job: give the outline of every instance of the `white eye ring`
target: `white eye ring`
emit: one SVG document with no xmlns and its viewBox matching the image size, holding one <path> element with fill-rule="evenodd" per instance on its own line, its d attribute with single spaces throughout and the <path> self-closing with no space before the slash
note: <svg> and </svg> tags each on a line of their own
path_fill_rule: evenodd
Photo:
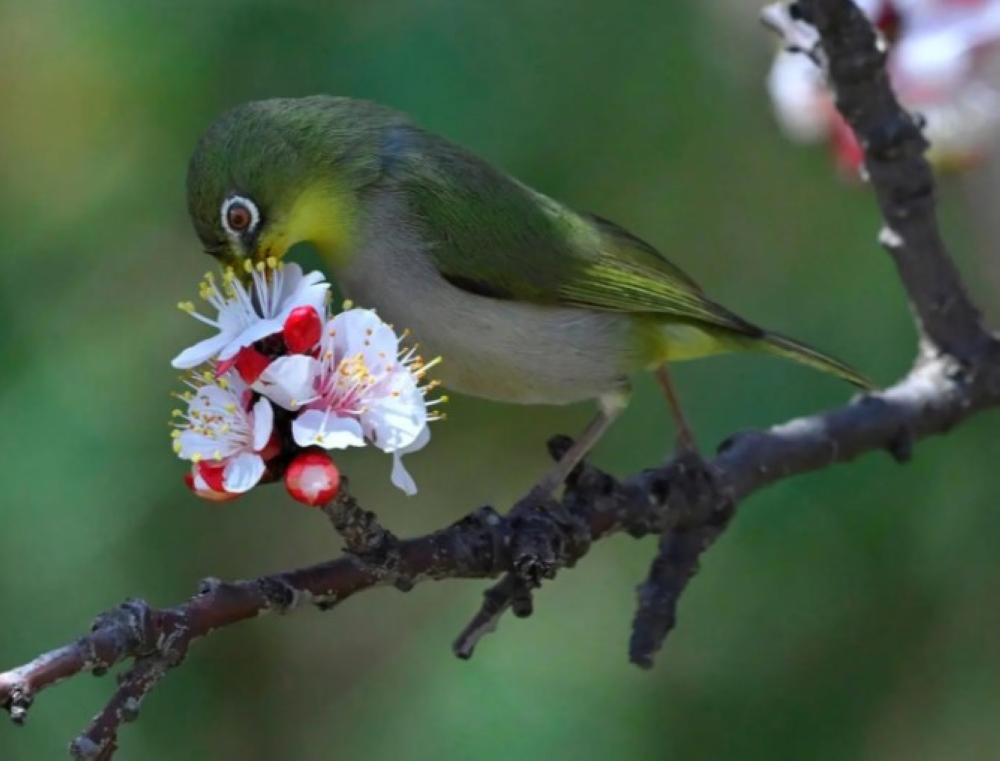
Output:
<svg viewBox="0 0 1000 761">
<path fill-rule="evenodd" d="M 225 200 L 221 208 L 220 216 L 222 225 L 227 235 L 234 239 L 239 239 L 256 230 L 260 220 L 259 210 L 252 200 L 238 195 L 232 195 Z M 249 214 L 249 222 L 240 229 L 236 229 L 231 222 L 231 214 L 236 208 L 242 209 Z"/>
</svg>

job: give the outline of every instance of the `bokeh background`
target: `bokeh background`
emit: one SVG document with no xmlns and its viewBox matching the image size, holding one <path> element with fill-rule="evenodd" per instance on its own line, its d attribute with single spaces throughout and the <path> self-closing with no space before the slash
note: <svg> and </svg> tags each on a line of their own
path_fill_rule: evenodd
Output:
<svg viewBox="0 0 1000 761">
<path fill-rule="evenodd" d="M 837 179 L 825 152 L 787 145 L 773 125 L 762 84 L 772 47 L 749 0 L 655 3 L 644 0 L 380 0 L 376 2 L 8 2 L 0 4 L 0 474 L 0 667 L 13 666 L 86 630 L 93 615 L 130 595 L 169 605 L 188 597 L 201 576 L 245 577 L 319 561 L 340 550 L 323 517 L 297 506 L 276 486 L 222 508 L 199 501 L 186 491 L 166 433 L 176 381 L 168 359 L 205 333 L 173 305 L 191 297 L 207 265 L 186 220 L 183 182 L 187 157 L 201 130 L 224 108 L 248 99 L 328 92 L 378 99 L 400 108 L 556 197 L 616 219 L 665 250 L 725 303 L 754 320 L 816 343 L 888 383 L 905 371 L 914 353 L 914 330 L 893 266 L 876 245 L 877 217 L 870 195 Z M 483 583 L 451 582 L 364 594 L 327 615 L 310 611 L 243 624 L 201 643 L 145 704 L 142 717 L 120 739 L 126 759 L 722 759 L 977 759 L 1000 757 L 1000 564 L 996 419 L 987 416 L 920 447 L 906 468 L 881 455 L 774 486 L 747 502 L 682 601 L 680 624 L 650 674 L 627 665 L 626 650 L 635 586 L 643 577 L 655 543 L 621 537 L 598 544 L 582 564 L 542 589 L 532 619 L 507 619 L 468 663 L 451 656 L 450 641 L 479 604 Z M 554 432 L 575 433 L 592 412 L 586 406 L 539 410 L 455 399 L 430 448 L 408 459 L 422 491 L 410 500 L 389 486 L 387 456 L 355 450 L 339 458 L 365 504 L 404 536 L 436 529 L 483 503 L 507 507 L 548 466 L 543 443 Z M 726 357 L 676 368 L 681 393 L 704 446 L 738 429 L 767 425 L 845 401 L 850 389 L 817 373 L 766 358 Z M 945 231 L 971 287 L 989 315 L 1000 305 L 991 172 L 942 185 Z M 0 725 L 0 759 L 56 759 L 114 688 L 112 680 L 83 677 L 43 693 L 23 731 Z M 660 461 L 672 436 L 666 408 L 651 381 L 641 379 L 636 402 L 599 448 L 594 461 L 622 476 Z"/>
</svg>

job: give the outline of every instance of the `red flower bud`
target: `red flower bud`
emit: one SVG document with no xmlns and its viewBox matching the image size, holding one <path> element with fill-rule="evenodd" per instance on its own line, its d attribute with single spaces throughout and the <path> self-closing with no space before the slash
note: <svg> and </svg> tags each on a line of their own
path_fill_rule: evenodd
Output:
<svg viewBox="0 0 1000 761">
<path fill-rule="evenodd" d="M 290 354 L 306 354 L 314 348 L 322 336 L 323 324 L 317 311 L 312 306 L 300 306 L 291 311 L 283 326 L 283 338 Z"/>
<path fill-rule="evenodd" d="M 310 506 L 319 506 L 327 503 L 338 494 L 340 483 L 340 475 L 337 468 L 326 453 L 314 449 L 300 454 L 289 464 L 285 474 L 285 485 L 288 492 L 295 500 Z"/>
</svg>

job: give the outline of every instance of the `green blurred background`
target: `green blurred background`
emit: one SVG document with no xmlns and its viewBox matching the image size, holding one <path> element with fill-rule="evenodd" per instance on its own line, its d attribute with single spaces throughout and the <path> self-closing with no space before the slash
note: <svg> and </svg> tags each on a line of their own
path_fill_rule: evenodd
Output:
<svg viewBox="0 0 1000 761">
<path fill-rule="evenodd" d="M 222 508 L 198 501 L 185 488 L 166 433 L 175 380 L 168 359 L 205 333 L 173 305 L 193 296 L 206 261 L 186 220 L 183 186 L 187 157 L 200 132 L 223 108 L 251 98 L 330 92 L 382 100 L 478 151 L 553 196 L 616 219 L 665 250 L 723 301 L 749 317 L 825 347 L 887 383 L 905 371 L 914 353 L 914 329 L 890 260 L 876 247 L 877 217 L 870 196 L 837 180 L 823 151 L 795 149 L 777 135 L 762 86 L 771 48 L 751 0 L 657 3 L 640 0 L 391 0 L 319 3 L 9 1 L 0 4 L 0 167 L 0 469 L 0 667 L 12 666 L 85 631 L 93 615 L 130 595 L 169 605 L 188 597 L 202 576 L 244 577 L 320 561 L 340 548 L 321 516 L 297 506 L 274 486 Z M 627 665 L 626 648 L 636 585 L 643 577 L 655 543 L 622 538 L 600 543 L 583 563 L 541 590 L 534 618 L 505 620 L 468 663 L 450 655 L 451 640 L 477 607 L 483 583 L 453 582 L 364 594 L 325 616 L 311 611 L 244 624 L 203 641 L 154 694 L 120 742 L 125 759 L 885 759 L 1000 757 L 1000 565 L 996 420 L 984 416 L 947 437 L 922 444 L 906 468 L 881 455 L 770 488 L 748 502 L 683 599 L 680 624 L 650 674 Z M 422 491 L 410 500 L 389 486 L 387 456 L 355 450 L 339 458 L 364 502 L 404 536 L 438 528 L 483 503 L 506 507 L 547 467 L 543 441 L 554 432 L 576 433 L 591 410 L 513 408 L 457 398 L 427 451 L 408 458 Z M 845 401 L 848 388 L 819 374 L 767 358 L 731 357 L 677 367 L 680 390 L 703 443 Z M 995 184 L 989 172 L 943 186 L 945 230 L 986 312 L 996 312 L 1000 274 L 991 240 Z M 0 759 L 56 759 L 114 688 L 112 680 L 82 677 L 42 695 L 25 730 L 0 725 Z M 660 461 L 672 436 L 665 404 L 645 378 L 634 405 L 597 450 L 596 463 L 622 476 Z"/>
</svg>

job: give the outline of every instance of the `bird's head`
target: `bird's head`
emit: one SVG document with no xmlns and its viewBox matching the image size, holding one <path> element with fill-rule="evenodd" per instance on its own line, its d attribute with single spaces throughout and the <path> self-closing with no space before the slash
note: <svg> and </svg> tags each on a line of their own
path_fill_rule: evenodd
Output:
<svg viewBox="0 0 1000 761">
<path fill-rule="evenodd" d="M 280 260 L 295 243 L 310 242 L 334 267 L 348 256 L 361 219 L 360 191 L 379 175 L 377 136 L 393 112 L 363 101 L 323 96 L 259 101 L 238 106 L 219 117 L 202 136 L 189 163 L 187 182 L 188 209 L 196 231 L 207 253 L 241 272 L 246 262 L 257 263 L 272 257 Z"/>
</svg>

